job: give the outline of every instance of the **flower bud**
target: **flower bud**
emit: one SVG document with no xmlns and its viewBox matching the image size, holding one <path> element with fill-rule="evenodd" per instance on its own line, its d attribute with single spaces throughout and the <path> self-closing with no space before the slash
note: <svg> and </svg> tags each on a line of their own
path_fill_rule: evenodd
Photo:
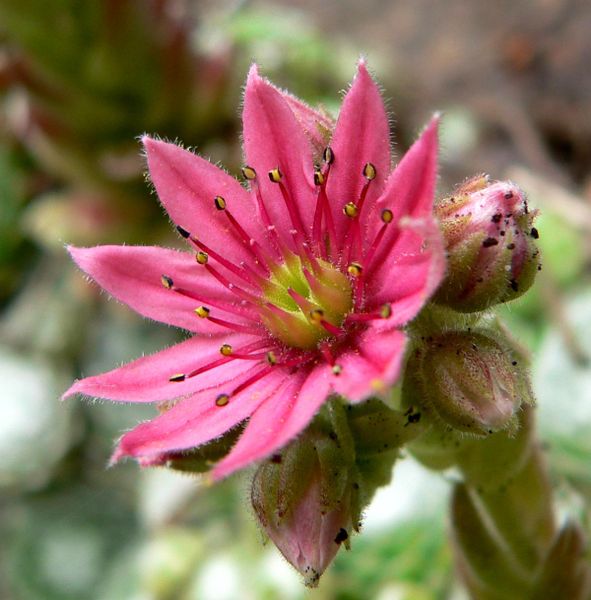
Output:
<svg viewBox="0 0 591 600">
<path fill-rule="evenodd" d="M 321 575 L 333 559 L 342 543 L 348 544 L 349 535 L 356 524 L 351 508 L 355 490 L 350 475 L 350 466 L 336 440 L 311 429 L 258 468 L 253 480 L 251 498 L 253 507 L 261 525 L 283 555 L 303 576 L 306 586 L 315 587 Z"/>
<path fill-rule="evenodd" d="M 448 256 L 448 273 L 434 299 L 438 303 L 448 306 L 460 312 L 475 312 L 519 297 L 531 286 L 540 267 L 540 257 L 535 242 L 539 235 L 533 224 L 537 211 L 530 211 L 524 194 L 517 186 L 509 182 L 490 182 L 486 176 L 477 176 L 461 185 L 453 195 L 440 201 L 435 209 L 445 239 Z"/>
<path fill-rule="evenodd" d="M 403 385 L 403 397 L 405 405 L 423 407 L 453 429 L 481 436 L 516 425 L 515 414 L 522 401 L 531 402 L 532 398 L 527 376 L 512 351 L 504 347 L 490 335 L 476 332 L 453 331 L 427 338 L 422 346 L 415 349 L 408 363 L 405 376 L 413 385 Z"/>
<path fill-rule="evenodd" d="M 260 466 L 253 479 L 251 498 L 253 507 L 262 527 L 285 557 L 304 577 L 306 585 L 314 587 L 342 545 L 348 548 L 350 535 L 359 529 L 362 510 L 369 502 L 378 487 L 390 481 L 393 465 L 399 454 L 399 446 L 417 434 L 417 425 L 407 427 L 407 419 L 401 414 L 389 409 L 381 400 L 370 400 L 362 404 L 344 406 L 339 400 L 332 400 L 302 435 Z"/>
</svg>

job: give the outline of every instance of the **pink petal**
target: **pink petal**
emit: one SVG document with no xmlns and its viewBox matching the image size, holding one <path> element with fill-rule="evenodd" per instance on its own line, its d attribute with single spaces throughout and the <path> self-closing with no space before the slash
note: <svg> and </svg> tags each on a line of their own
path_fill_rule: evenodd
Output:
<svg viewBox="0 0 591 600">
<path fill-rule="evenodd" d="M 377 203 L 376 218 L 374 222 L 374 234 L 382 225 L 378 216 L 385 207 L 391 210 L 394 216 L 368 269 L 368 275 L 372 289 L 369 295 L 374 303 L 395 302 L 401 299 L 398 286 L 409 284 L 414 290 L 424 286 L 426 299 L 443 274 L 442 265 L 443 249 L 440 236 L 432 217 L 433 198 L 435 193 L 437 162 L 437 133 L 438 119 L 436 116 L 430 123 L 424 132 L 405 155 L 388 180 L 384 192 Z M 397 264 L 403 257 L 417 257 L 417 268 L 397 272 Z M 426 254 L 434 260 L 433 264 L 420 258 Z M 425 249 L 425 242 L 429 247 Z"/>
<path fill-rule="evenodd" d="M 372 395 L 380 395 L 395 383 L 400 373 L 401 364 L 404 353 L 406 337 L 404 333 L 396 329 L 382 330 L 370 325 L 360 336 L 355 350 L 346 352 L 337 358 L 337 364 L 341 366 L 342 370 L 340 375 L 334 379 L 334 390 L 353 402 L 361 401 Z"/>
<path fill-rule="evenodd" d="M 327 193 L 337 232 L 338 246 L 341 246 L 346 229 L 349 225 L 349 219 L 343 214 L 343 206 L 349 202 L 357 202 L 366 180 L 363 174 L 363 168 L 368 161 L 376 167 L 377 176 L 370 184 L 361 215 L 362 220 L 374 212 L 375 202 L 383 190 L 385 181 L 390 171 L 390 138 L 389 125 L 384 103 L 377 86 L 368 72 L 364 62 L 360 61 L 357 74 L 342 104 L 334 134 L 330 144 L 335 157 L 327 182 Z"/>
<path fill-rule="evenodd" d="M 230 222 L 224 212 L 216 209 L 213 199 L 218 195 L 224 197 L 228 209 L 247 232 L 252 224 L 252 214 L 255 209 L 251 196 L 236 180 L 221 169 L 202 158 L 176 145 L 157 140 L 144 136 L 142 140 L 146 151 L 151 180 L 156 188 L 159 198 L 174 222 L 189 231 L 214 250 L 222 253 L 233 262 L 252 261 L 252 253 Z"/>
<path fill-rule="evenodd" d="M 436 222 L 431 218 L 403 220 L 398 237 L 394 242 L 389 255 L 383 262 L 375 262 L 379 266 L 370 275 L 371 283 L 371 308 L 376 309 L 387 302 L 392 305 L 392 318 L 388 320 L 388 326 L 401 326 L 413 318 L 436 290 L 445 275 L 446 261 L 444 241 Z M 389 270 L 385 272 L 384 262 Z"/>
<path fill-rule="evenodd" d="M 251 418 L 244 432 L 231 452 L 221 461 L 216 466 L 212 472 L 214 479 L 220 479 L 247 465 L 270 455 L 288 442 L 307 426 L 328 396 L 333 378 L 327 364 L 315 368 L 308 375 L 300 373 L 291 376 L 287 386 L 261 404 Z"/>
<path fill-rule="evenodd" d="M 335 125 L 334 121 L 327 113 L 313 108 L 303 102 L 298 98 L 284 91 L 279 90 L 285 100 L 292 110 L 298 122 L 304 131 L 314 151 L 314 154 L 320 157 L 327 145 Z"/>
<path fill-rule="evenodd" d="M 249 417 L 256 408 L 269 397 L 273 397 L 275 392 L 285 381 L 288 376 L 283 369 L 272 370 L 269 375 L 231 397 L 228 405 L 220 407 L 215 404 L 216 397 L 221 393 L 228 393 L 252 376 L 252 364 L 249 369 L 244 369 L 237 374 L 226 369 L 225 377 L 220 377 L 216 385 L 201 391 L 188 398 L 181 401 L 166 412 L 152 420 L 139 425 L 122 437 L 112 459 L 112 463 L 125 456 L 142 457 L 149 457 L 165 452 L 179 451 L 199 446 L 220 436 Z"/>
<path fill-rule="evenodd" d="M 267 172 L 278 167 L 283 175 L 283 183 L 288 191 L 294 210 L 302 224 L 306 237 L 311 232 L 315 206 L 315 197 L 313 183 L 313 164 L 310 145 L 294 114 L 280 92 L 271 84 L 259 76 L 256 67 L 252 66 L 246 85 L 243 110 L 244 144 L 247 164 L 255 169 L 265 206 L 272 223 L 286 244 L 293 248 L 291 229 L 301 229 L 293 224 L 278 184 L 270 182 Z"/>
<path fill-rule="evenodd" d="M 160 279 L 163 274 L 171 277 L 176 285 L 198 292 L 205 297 L 224 301 L 229 307 L 235 303 L 235 297 L 203 269 L 199 268 L 191 254 L 157 247 L 127 246 L 100 246 L 92 248 L 79 248 L 71 246 L 67 248 L 78 266 L 108 292 L 143 316 L 191 331 L 205 333 L 220 333 L 228 330 L 205 319 L 200 319 L 193 311 L 201 303 L 163 287 Z M 236 315 L 233 322 L 240 322 Z M 212 308 L 212 315 L 217 313 Z"/>
<path fill-rule="evenodd" d="M 67 397 L 77 393 L 89 396 L 127 402 L 151 402 L 186 396 L 211 385 L 215 385 L 221 376 L 221 367 L 215 368 L 181 382 L 170 382 L 169 378 L 174 374 L 187 373 L 222 359 L 219 346 L 226 343 L 237 349 L 257 341 L 256 337 L 231 332 L 209 337 L 193 337 L 181 343 L 149 356 L 145 356 L 109 372 L 76 381 L 63 396 Z M 238 367 L 252 368 L 252 363 L 246 365 L 240 360 Z M 233 364 L 230 368 L 236 369 L 237 365 Z"/>
</svg>

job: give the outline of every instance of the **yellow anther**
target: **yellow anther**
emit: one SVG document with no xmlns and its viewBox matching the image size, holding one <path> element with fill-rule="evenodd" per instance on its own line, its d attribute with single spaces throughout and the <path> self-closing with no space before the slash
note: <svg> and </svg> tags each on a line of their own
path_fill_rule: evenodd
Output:
<svg viewBox="0 0 591 600">
<path fill-rule="evenodd" d="M 274 352 L 273 351 L 269 351 L 268 353 L 267 351 L 266 358 L 267 362 L 271 365 L 276 365 L 277 363 L 277 358 Z"/>
<path fill-rule="evenodd" d="M 243 177 L 247 180 L 251 181 L 256 179 L 256 173 L 255 169 L 249 166 L 245 166 L 241 169 Z"/>
<path fill-rule="evenodd" d="M 358 263 L 354 262 L 352 262 L 347 268 L 348 273 L 353 277 L 357 277 L 361 276 L 363 270 L 362 266 Z"/>
<path fill-rule="evenodd" d="M 217 210 L 225 210 L 226 208 L 226 203 L 225 199 L 221 196 L 216 196 L 214 199 L 214 203 Z"/>
<path fill-rule="evenodd" d="M 366 163 L 363 169 L 363 174 L 368 181 L 372 180 L 376 177 L 377 173 L 375 166 L 371 163 L 367 162 L 369 163 Z"/>
<path fill-rule="evenodd" d="M 198 251 L 196 255 L 196 260 L 199 264 L 203 265 L 207 264 L 208 260 L 208 254 L 202 251 Z"/>
<path fill-rule="evenodd" d="M 169 377 L 169 381 L 172 382 L 181 382 L 185 380 L 186 376 L 185 374 L 181 373 L 177 374 L 175 374 Z"/>
<path fill-rule="evenodd" d="M 322 309 L 316 308 L 318 309 L 314 309 L 309 312 L 309 318 L 311 322 L 319 324 L 324 318 L 324 312 Z"/>
<path fill-rule="evenodd" d="M 333 374 L 337 376 L 341 374 L 342 372 L 342 368 L 340 365 L 336 364 L 332 366 L 332 370 Z"/>
<path fill-rule="evenodd" d="M 161 282 L 163 286 L 167 289 L 171 289 L 172 288 L 174 284 L 173 280 L 169 276 L 163 275 L 161 277 Z"/>
<path fill-rule="evenodd" d="M 348 202 L 350 203 L 345 204 L 343 208 L 343 211 L 346 216 L 350 218 L 354 218 L 357 217 L 358 213 L 358 208 L 356 204 L 352 202 Z"/>
<path fill-rule="evenodd" d="M 327 146 L 323 152 L 323 158 L 324 162 L 328 164 L 332 164 L 334 161 L 334 154 L 330 146 Z"/>
<path fill-rule="evenodd" d="M 220 352 L 222 355 L 227 357 L 231 355 L 233 350 L 231 345 L 227 344 L 223 344 L 220 348 Z"/>
<path fill-rule="evenodd" d="M 279 168 L 271 169 L 268 173 L 269 178 L 271 182 L 278 183 L 281 181 L 283 176 Z"/>
<path fill-rule="evenodd" d="M 388 317 L 389 319 L 392 314 L 392 309 L 391 304 L 386 304 L 382 305 L 381 309 L 380 307 L 380 314 L 381 318 L 387 319 Z"/>
<path fill-rule="evenodd" d="M 381 215 L 381 220 L 385 223 L 387 224 L 392 222 L 393 218 L 393 214 L 391 210 L 387 208 L 386 208 L 382 210 Z"/>
<path fill-rule="evenodd" d="M 319 186 L 323 184 L 325 180 L 325 178 L 321 171 L 318 170 L 314 172 L 314 181 L 315 185 Z"/>
<path fill-rule="evenodd" d="M 231 397 L 227 394 L 221 393 L 223 394 L 218 395 L 215 401 L 216 406 L 221 407 L 226 406 L 229 402 L 230 398 Z"/>
<path fill-rule="evenodd" d="M 201 318 L 206 318 L 208 317 L 210 313 L 210 309 L 204 306 L 200 306 L 196 308 L 194 312 Z"/>
</svg>

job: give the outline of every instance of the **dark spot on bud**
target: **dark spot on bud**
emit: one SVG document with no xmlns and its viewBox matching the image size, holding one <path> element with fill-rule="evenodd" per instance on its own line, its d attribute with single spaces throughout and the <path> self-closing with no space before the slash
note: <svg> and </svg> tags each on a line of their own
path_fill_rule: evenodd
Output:
<svg viewBox="0 0 591 600">
<path fill-rule="evenodd" d="M 418 413 L 410 414 L 408 417 L 408 423 L 417 423 L 419 422 L 421 417 L 421 413 L 420 412 Z"/>
<path fill-rule="evenodd" d="M 512 361 L 512 363 L 510 363 L 514 366 L 516 366 L 518 364 L 517 361 Z"/>
<path fill-rule="evenodd" d="M 495 223 L 499 223 L 500 222 L 502 218 L 502 214 L 500 213 L 494 214 L 491 220 Z"/>
<path fill-rule="evenodd" d="M 540 271 L 542 270 L 542 265 L 540 265 L 542 264 L 538 265 L 537 270 Z"/>
<path fill-rule="evenodd" d="M 190 237 L 190 232 L 180 226 L 177 226 L 176 228 L 178 232 L 182 237 L 186 239 Z"/>
<path fill-rule="evenodd" d="M 501 230 L 500 233 L 501 236 L 505 236 L 505 232 L 506 234 L 505 230 Z"/>
<path fill-rule="evenodd" d="M 359 485 L 357 482 L 354 482 L 352 485 L 353 489 L 358 490 L 360 486 Z"/>
<path fill-rule="evenodd" d="M 334 539 L 335 543 L 340 544 L 345 541 L 349 538 L 349 535 L 347 531 L 343 528 L 341 528 Z"/>
<path fill-rule="evenodd" d="M 514 243 L 511 243 L 507 245 L 507 249 L 510 250 L 514 250 L 516 246 L 515 245 Z"/>
<path fill-rule="evenodd" d="M 530 233 L 531 237 L 535 239 L 537 239 L 539 238 L 539 234 L 538 230 L 534 227 L 532 227 Z"/>
<path fill-rule="evenodd" d="M 518 282 L 514 279 L 513 278 L 510 282 L 510 286 L 513 291 L 517 292 L 519 288 Z"/>
<path fill-rule="evenodd" d="M 282 462 L 282 455 L 277 453 L 275 454 L 273 454 L 270 459 L 270 462 L 274 464 L 281 464 Z"/>
<path fill-rule="evenodd" d="M 483 241 L 482 246 L 486 248 L 494 246 L 498 244 L 498 240 L 496 238 L 490 237 Z"/>
<path fill-rule="evenodd" d="M 513 192 L 511 191 L 509 191 L 504 194 L 504 198 L 507 200 L 511 199 L 513 196 Z"/>
</svg>

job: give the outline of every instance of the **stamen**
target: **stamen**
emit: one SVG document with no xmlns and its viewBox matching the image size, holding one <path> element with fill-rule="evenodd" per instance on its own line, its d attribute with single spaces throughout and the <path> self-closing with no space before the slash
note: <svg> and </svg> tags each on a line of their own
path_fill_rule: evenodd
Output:
<svg viewBox="0 0 591 600">
<path fill-rule="evenodd" d="M 369 313 L 352 313 L 346 316 L 346 322 L 365 322 L 373 320 L 384 319 L 388 319 L 392 314 L 392 308 L 390 304 L 385 304 L 380 307 L 380 310 Z"/>
<path fill-rule="evenodd" d="M 320 170 L 316 170 L 314 173 L 314 182 L 316 186 L 319 186 L 323 184 L 325 180 L 325 178 L 323 174 Z"/>
<path fill-rule="evenodd" d="M 234 396 L 245 389 L 249 387 L 267 375 L 272 371 L 273 367 L 272 365 L 268 365 L 256 374 L 251 377 L 238 386 L 231 392 L 230 396 Z"/>
<path fill-rule="evenodd" d="M 363 267 L 358 263 L 357 262 L 353 262 L 348 265 L 347 270 L 347 271 L 351 276 L 356 278 L 360 277 L 363 271 Z"/>
<path fill-rule="evenodd" d="M 214 204 L 217 210 L 222 211 L 226 209 L 226 203 L 225 199 L 221 196 L 216 196 L 214 199 Z"/>
<path fill-rule="evenodd" d="M 260 304 L 260 299 L 252 294 L 235 285 L 226 278 L 216 269 L 208 264 L 203 265 L 222 285 L 242 299 L 257 306 Z"/>
<path fill-rule="evenodd" d="M 363 169 L 363 174 L 365 178 L 369 181 L 370 181 L 376 178 L 377 172 L 376 168 L 372 163 L 368 162 L 369 163 L 366 163 Z"/>
<path fill-rule="evenodd" d="M 208 316 L 207 319 L 211 322 L 235 331 L 239 332 L 255 334 L 260 334 L 260 327 L 249 327 L 249 326 L 232 323 L 218 318 L 216 317 Z"/>
<path fill-rule="evenodd" d="M 256 180 L 257 175 L 255 169 L 249 166 L 245 165 L 241 170 L 242 174 L 245 179 L 249 181 L 253 181 Z"/>
<path fill-rule="evenodd" d="M 161 278 L 161 282 L 163 286 L 167 289 L 172 289 L 174 285 L 173 279 L 166 275 L 162 275 Z"/>
<path fill-rule="evenodd" d="M 196 253 L 196 260 L 200 265 L 204 265 L 207 264 L 208 260 L 208 255 L 206 252 L 200 251 Z"/>
<path fill-rule="evenodd" d="M 328 146 L 324 149 L 323 154 L 323 161 L 329 165 L 333 163 L 335 158 L 334 154 L 330 146 Z"/>
<path fill-rule="evenodd" d="M 393 218 L 393 213 L 390 209 L 386 208 L 384 210 L 383 208 L 381 215 L 381 219 L 384 223 L 388 224 L 392 222 Z"/>
<path fill-rule="evenodd" d="M 232 355 L 233 350 L 231 345 L 227 344 L 223 344 L 220 348 L 220 352 L 222 355 L 227 357 Z"/>
<path fill-rule="evenodd" d="M 319 347 L 320 350 L 327 363 L 332 366 L 335 364 L 334 356 L 332 354 L 328 343 L 322 343 Z"/>
<path fill-rule="evenodd" d="M 178 232 L 182 237 L 186 239 L 190 236 L 190 232 L 180 226 L 177 225 L 176 228 Z"/>
<path fill-rule="evenodd" d="M 282 181 L 283 176 L 279 168 L 274 168 L 268 172 L 268 174 L 270 181 L 274 183 L 278 183 Z"/>
<path fill-rule="evenodd" d="M 225 406 L 229 403 L 230 397 L 228 394 L 222 393 L 217 396 L 215 402 L 216 406 L 221 407 Z"/>
<path fill-rule="evenodd" d="M 323 319 L 320 321 L 320 325 L 327 331 L 331 334 L 335 336 L 337 336 L 343 333 L 342 329 Z"/>
<path fill-rule="evenodd" d="M 185 381 L 186 377 L 186 375 L 182 373 L 178 373 L 180 374 L 175 374 L 169 377 L 169 381 L 172 382 L 181 382 Z"/>
<path fill-rule="evenodd" d="M 313 308 L 315 309 L 310 310 L 308 314 L 309 320 L 314 323 L 319 324 L 321 323 L 324 318 L 324 312 L 322 309 L 318 308 Z"/>
<path fill-rule="evenodd" d="M 344 205 L 343 210 L 344 214 L 348 217 L 350 218 L 354 218 L 358 216 L 359 212 L 358 207 L 355 203 L 351 202 L 348 202 L 348 203 Z"/>
<path fill-rule="evenodd" d="M 390 209 L 386 208 L 382 210 L 381 217 L 383 224 L 373 241 L 366 254 L 364 261 L 366 265 L 370 265 L 381 242 L 386 232 L 387 227 L 393 220 L 393 213 Z"/>
<path fill-rule="evenodd" d="M 332 366 L 332 371 L 335 376 L 339 376 L 342 372 L 342 366 L 337 364 L 336 364 Z"/>
<path fill-rule="evenodd" d="M 201 318 L 208 318 L 210 314 L 210 309 L 204 306 L 199 306 L 193 311 Z"/>
<path fill-rule="evenodd" d="M 274 352 L 270 351 L 266 353 L 266 359 L 269 365 L 276 365 L 277 363 L 277 358 Z"/>
</svg>

